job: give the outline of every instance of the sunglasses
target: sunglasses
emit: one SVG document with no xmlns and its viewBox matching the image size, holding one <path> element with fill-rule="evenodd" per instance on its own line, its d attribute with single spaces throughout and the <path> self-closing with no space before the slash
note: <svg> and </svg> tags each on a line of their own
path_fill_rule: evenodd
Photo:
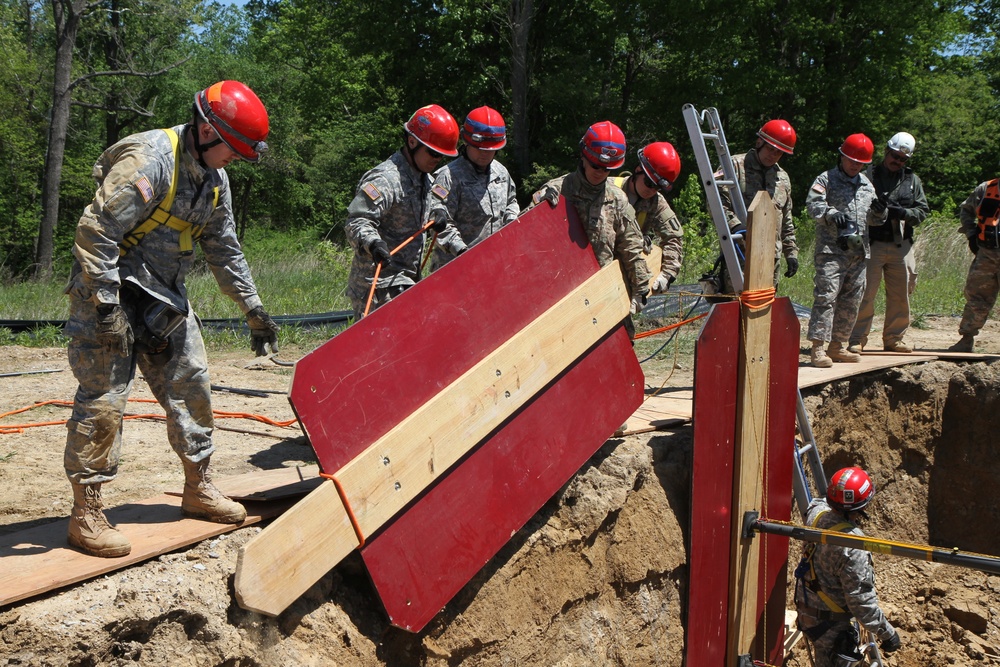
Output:
<svg viewBox="0 0 1000 667">
<path fill-rule="evenodd" d="M 910 158 L 910 156 L 896 151 L 890 151 L 889 154 L 892 158 L 900 162 L 907 162 Z"/>
<path fill-rule="evenodd" d="M 662 187 L 651 179 L 643 171 L 642 176 L 645 187 L 665 193 L 669 192 L 672 188 L 672 184 L 668 182 L 665 186 Z"/>
<path fill-rule="evenodd" d="M 610 171 L 610 168 L 606 166 L 596 164 L 586 159 L 587 164 L 594 170 L 597 171 L 606 172 Z"/>
<path fill-rule="evenodd" d="M 443 154 L 432 149 L 431 149 L 425 145 L 423 145 L 429 156 L 433 159 L 441 159 L 445 156 Z"/>
</svg>

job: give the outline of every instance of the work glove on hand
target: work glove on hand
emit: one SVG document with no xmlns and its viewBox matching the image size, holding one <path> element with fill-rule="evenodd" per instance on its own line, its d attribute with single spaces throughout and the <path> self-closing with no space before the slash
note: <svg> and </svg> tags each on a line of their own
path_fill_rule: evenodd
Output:
<svg viewBox="0 0 1000 667">
<path fill-rule="evenodd" d="M 789 278 L 794 276 L 797 272 L 799 268 L 799 262 L 797 257 L 787 257 L 786 260 L 787 269 L 784 276 Z"/>
<path fill-rule="evenodd" d="M 870 209 L 871 211 L 876 217 L 883 218 L 885 217 L 886 210 L 888 206 L 887 202 L 880 199 L 876 199 L 871 202 Z"/>
<path fill-rule="evenodd" d="M 889 219 L 902 221 L 905 220 L 906 214 L 906 209 L 899 206 L 893 205 L 888 207 L 888 217 Z"/>
<path fill-rule="evenodd" d="M 369 245 L 369 251 L 375 264 L 379 264 L 388 265 L 392 259 L 387 244 L 380 238 L 378 238 Z"/>
<path fill-rule="evenodd" d="M 882 652 L 887 654 L 892 653 L 900 648 L 901 644 L 901 640 L 897 631 L 893 629 L 892 634 L 881 641 L 880 648 Z"/>
<path fill-rule="evenodd" d="M 643 252 L 648 255 L 651 251 L 653 246 L 652 239 L 647 235 L 643 235 Z"/>
<path fill-rule="evenodd" d="M 248 325 L 251 331 L 251 346 L 256 356 L 267 356 L 266 347 L 269 345 L 273 353 L 278 353 L 277 336 L 279 327 L 260 305 L 247 313 L 246 317 Z"/>
<path fill-rule="evenodd" d="M 850 219 L 847 213 L 836 211 L 832 214 L 828 213 L 826 217 L 828 221 L 835 225 L 838 229 L 842 229 L 846 227 Z"/>
<path fill-rule="evenodd" d="M 432 219 L 433 221 L 430 228 L 434 233 L 441 234 L 446 230 L 448 221 L 447 213 L 443 210 L 438 209 L 435 213 Z"/>
<path fill-rule="evenodd" d="M 651 292 L 654 294 L 662 294 L 667 292 L 674 281 L 675 277 L 670 275 L 661 273 L 652 284 Z"/>
<path fill-rule="evenodd" d="M 630 308 L 630 315 L 636 315 L 640 313 L 646 304 L 647 300 L 647 294 L 637 294 L 632 297 Z"/>
<path fill-rule="evenodd" d="M 968 245 L 970 250 L 974 255 L 978 254 L 978 239 L 976 235 L 968 237 Z"/>
<path fill-rule="evenodd" d="M 125 312 L 119 304 L 102 304 L 97 307 L 98 315 L 96 333 L 97 339 L 105 349 L 112 353 L 116 353 L 123 357 L 130 356 L 134 339 L 133 333 Z"/>
</svg>

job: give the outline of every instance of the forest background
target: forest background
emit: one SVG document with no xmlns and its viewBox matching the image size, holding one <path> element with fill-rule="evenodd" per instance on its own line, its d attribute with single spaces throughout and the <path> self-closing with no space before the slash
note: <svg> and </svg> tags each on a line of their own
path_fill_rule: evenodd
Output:
<svg viewBox="0 0 1000 667">
<path fill-rule="evenodd" d="M 997 36 L 999 1 L 916 0 L 906 4 L 844 0 L 750 0 L 740 3 L 717 0 L 378 0 L 249 0 L 244 6 L 189 0 L 0 0 L 0 280 L 6 287 L 27 282 L 61 283 L 68 274 L 75 223 L 93 195 L 92 165 L 103 149 L 128 134 L 187 121 L 195 92 L 221 79 L 239 79 L 254 88 L 271 113 L 270 150 L 258 165 L 238 164 L 228 167 L 239 233 L 252 229 L 250 238 L 305 239 L 343 254 L 345 213 L 360 176 L 401 145 L 401 125 L 419 105 L 441 103 L 460 123 L 470 109 L 486 104 L 500 110 L 508 122 L 509 144 L 500 157 L 514 176 L 522 205 L 542 181 L 575 168 L 578 141 L 588 125 L 608 118 L 624 128 L 630 147 L 625 169 L 635 166 L 635 150 L 653 140 L 671 140 L 682 155 L 683 173 L 670 198 L 692 240 L 706 223 L 704 200 L 681 111 L 682 104 L 719 108 L 733 154 L 750 149 L 760 123 L 777 116 L 789 120 L 799 133 L 795 154 L 781 160 L 792 179 L 801 242 L 811 239 L 811 225 L 801 212 L 806 190 L 816 174 L 835 165 L 837 149 L 846 135 L 863 131 L 875 141 L 877 160 L 888 137 L 901 129 L 916 135 L 917 151 L 911 165 L 923 180 L 937 225 L 957 223 L 956 208 L 978 183 L 1000 173 L 1000 46 Z"/>
</svg>

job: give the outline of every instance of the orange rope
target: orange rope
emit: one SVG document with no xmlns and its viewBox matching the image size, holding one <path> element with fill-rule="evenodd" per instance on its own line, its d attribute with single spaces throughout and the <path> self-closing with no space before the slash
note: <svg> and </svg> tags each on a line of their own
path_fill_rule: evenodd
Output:
<svg viewBox="0 0 1000 667">
<path fill-rule="evenodd" d="M 704 313 L 694 317 L 674 324 L 651 330 L 639 333 L 634 336 L 634 339 L 639 339 L 655 335 L 669 331 L 701 319 L 707 316 L 708 313 Z"/>
<path fill-rule="evenodd" d="M 389 252 L 390 256 L 394 255 L 416 238 L 421 235 L 434 224 L 435 220 L 429 220 L 426 224 L 408 238 L 398 245 L 398 246 Z M 365 309 L 361 317 L 368 315 L 382 265 L 380 262 L 376 267 L 375 273 L 372 282 Z"/>
<path fill-rule="evenodd" d="M 424 269 L 432 254 L 434 249 L 434 245 L 438 236 L 438 232 L 434 231 L 433 235 L 429 245 L 427 251 L 421 264 L 421 275 Z"/>
<path fill-rule="evenodd" d="M 365 538 L 352 507 L 342 486 L 338 478 L 334 475 L 320 472 L 318 476 L 331 480 L 334 484 L 354 530 L 359 541 L 359 549 L 365 545 Z"/>
<path fill-rule="evenodd" d="M 253 420 L 277 427 L 289 427 L 297 423 L 297 419 L 285 420 L 275 420 L 265 416 L 249 413 L 213 410 L 213 415 L 218 418 L 241 418 Z M 25 429 L 46 426 L 65 425 L 68 420 L 61 420 L 57 421 L 37 422 L 31 423 L 0 425 L 0 435 L 24 433 Z M 73 401 L 59 400 L 39 401 L 30 406 L 0 414 L 0 419 L 40 407 L 51 405 L 70 407 L 74 405 Z M 166 414 L 123 414 L 123 420 L 142 419 L 166 420 Z M 142 398 L 129 398 L 128 403 L 157 403 L 156 399 Z"/>
<path fill-rule="evenodd" d="M 772 304 L 775 299 L 776 290 L 773 286 L 768 288 L 757 290 L 746 290 L 740 294 L 740 300 L 741 304 L 752 310 L 759 310 Z"/>
</svg>

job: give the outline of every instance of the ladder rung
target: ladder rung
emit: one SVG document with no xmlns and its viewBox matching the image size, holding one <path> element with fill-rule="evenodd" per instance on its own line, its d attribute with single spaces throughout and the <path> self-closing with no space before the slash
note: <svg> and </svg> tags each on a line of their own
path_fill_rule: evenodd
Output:
<svg viewBox="0 0 1000 667">
<path fill-rule="evenodd" d="M 798 448 L 797 452 L 799 456 L 800 456 L 812 450 L 814 446 L 810 443 L 809 443 L 800 448 Z"/>
</svg>

